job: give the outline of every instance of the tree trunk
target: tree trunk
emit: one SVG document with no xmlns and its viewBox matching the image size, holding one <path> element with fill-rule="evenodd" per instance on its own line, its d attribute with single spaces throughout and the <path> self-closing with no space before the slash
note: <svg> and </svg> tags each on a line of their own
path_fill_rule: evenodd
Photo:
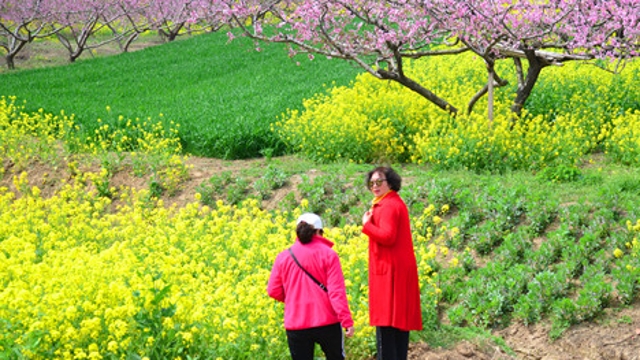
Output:
<svg viewBox="0 0 640 360">
<path fill-rule="evenodd" d="M 488 73 L 488 117 L 490 124 L 491 125 L 494 119 L 494 81 L 493 70 L 490 70 Z"/>
<path fill-rule="evenodd" d="M 139 37 L 139 33 L 137 32 L 135 32 L 128 38 L 127 39 L 124 46 L 123 52 L 128 52 L 130 46 L 133 42 L 135 40 Z"/>
<path fill-rule="evenodd" d="M 76 50 L 71 53 L 70 54 L 69 59 L 70 63 L 74 63 L 77 59 L 78 58 L 82 55 L 84 48 L 80 47 L 79 46 Z"/>
<path fill-rule="evenodd" d="M 7 48 L 5 48 L 7 51 L 5 58 L 7 65 L 8 70 L 15 70 L 15 58 L 18 53 L 23 49 L 26 44 L 32 40 L 32 39 L 27 40 L 14 38 L 7 43 L 9 43 Z"/>
<path fill-rule="evenodd" d="M 184 27 L 185 23 L 183 22 L 179 24 L 174 28 L 172 30 L 170 27 L 169 36 L 169 40 L 170 42 L 175 40 L 179 34 L 180 30 Z"/>
<path fill-rule="evenodd" d="M 519 84 L 515 100 L 511 108 L 512 112 L 513 112 L 520 116 L 526 102 L 532 91 L 543 68 L 549 65 L 545 60 L 537 56 L 533 50 L 526 50 L 525 52 L 529 65 L 524 82 Z"/>
<path fill-rule="evenodd" d="M 8 53 L 5 57 L 6 65 L 7 63 L 7 68 L 10 70 L 14 70 L 15 68 L 15 64 L 14 59 L 16 54 L 14 53 Z"/>
</svg>

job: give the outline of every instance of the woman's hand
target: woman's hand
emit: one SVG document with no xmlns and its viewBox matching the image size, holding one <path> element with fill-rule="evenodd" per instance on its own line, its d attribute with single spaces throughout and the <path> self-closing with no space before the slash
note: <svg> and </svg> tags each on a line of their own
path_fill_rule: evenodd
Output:
<svg viewBox="0 0 640 360">
<path fill-rule="evenodd" d="M 355 331 L 354 327 L 352 326 L 350 327 L 345 329 L 345 336 L 350 338 L 351 337 L 354 335 Z"/>
<path fill-rule="evenodd" d="M 370 210 L 367 210 L 363 216 L 362 221 L 362 222 L 364 226 L 370 219 L 372 215 L 372 211 Z"/>
</svg>

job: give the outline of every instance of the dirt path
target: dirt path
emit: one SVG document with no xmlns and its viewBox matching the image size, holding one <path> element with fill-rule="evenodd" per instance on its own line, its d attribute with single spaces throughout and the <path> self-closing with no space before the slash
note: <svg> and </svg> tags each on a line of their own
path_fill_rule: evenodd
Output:
<svg viewBox="0 0 640 360">
<path fill-rule="evenodd" d="M 502 338 L 515 355 L 509 355 L 494 345 L 472 343 L 465 341 L 458 344 L 452 349 L 431 349 L 427 344 L 411 344 L 409 360 L 465 360 L 470 359 L 487 360 L 492 359 L 499 360 L 640 360 L 640 304 L 636 301 L 635 305 L 626 309 L 608 310 L 603 317 L 593 322 L 580 324 L 569 329 L 558 339 L 553 341 L 548 337 L 549 329 L 543 325 L 539 325 L 527 327 L 521 324 L 514 324 L 505 329 L 494 331 L 493 335 Z"/>
</svg>

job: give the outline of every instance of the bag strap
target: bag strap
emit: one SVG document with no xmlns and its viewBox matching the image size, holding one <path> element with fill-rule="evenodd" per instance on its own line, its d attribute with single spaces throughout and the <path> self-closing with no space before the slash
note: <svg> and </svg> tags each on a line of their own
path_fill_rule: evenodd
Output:
<svg viewBox="0 0 640 360">
<path fill-rule="evenodd" d="M 291 256 L 300 269 L 301 269 L 320 287 L 323 291 L 328 292 L 328 290 L 324 284 L 323 284 L 304 268 L 302 266 L 297 259 L 294 254 L 291 248 L 287 248 Z"/>
</svg>

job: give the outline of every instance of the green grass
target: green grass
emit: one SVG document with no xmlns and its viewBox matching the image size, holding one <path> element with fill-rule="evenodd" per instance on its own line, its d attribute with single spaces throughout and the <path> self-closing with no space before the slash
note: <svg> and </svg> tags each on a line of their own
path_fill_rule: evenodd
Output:
<svg viewBox="0 0 640 360">
<path fill-rule="evenodd" d="M 180 123 L 184 149 L 189 153 L 201 156 L 234 159 L 257 157 L 265 150 L 270 149 L 275 156 L 285 152 L 283 144 L 270 130 L 270 124 L 287 108 L 302 109 L 302 100 L 322 90 L 325 84 L 347 85 L 359 71 L 346 62 L 317 57 L 312 62 L 302 55 L 291 60 L 282 44 L 260 44 L 261 51 L 257 52 L 251 40 L 240 37 L 229 43 L 225 32 L 200 35 L 130 53 L 79 61 L 70 65 L 19 71 L 0 74 L 0 95 L 15 96 L 27 102 L 27 111 L 34 111 L 42 107 L 46 112 L 75 114 L 78 122 L 89 133 L 97 127 L 96 118 L 115 125 L 118 116 Z"/>
</svg>

